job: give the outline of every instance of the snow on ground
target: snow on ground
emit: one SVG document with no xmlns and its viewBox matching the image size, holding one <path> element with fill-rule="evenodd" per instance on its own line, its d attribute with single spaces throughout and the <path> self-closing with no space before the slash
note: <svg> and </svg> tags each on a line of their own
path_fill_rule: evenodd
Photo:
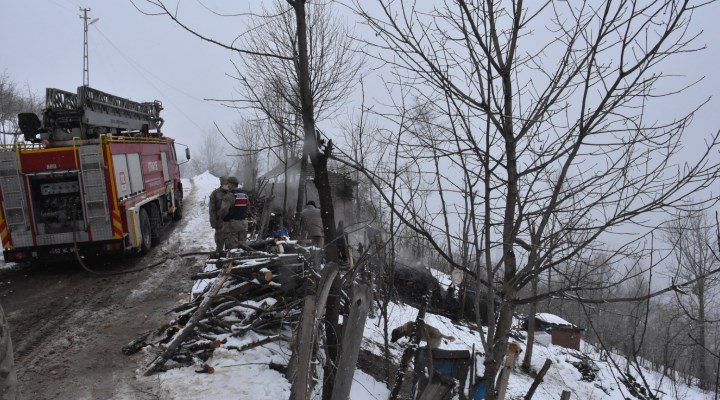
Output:
<svg viewBox="0 0 720 400">
<path fill-rule="evenodd" d="M 150 378 L 141 377 L 144 366 L 138 368 L 138 379 L 159 379 L 161 390 L 159 398 L 163 400 L 200 399 L 289 399 L 290 384 L 282 374 L 269 368 L 270 363 L 286 364 L 291 353 L 284 342 L 275 342 L 240 353 L 223 347 L 217 349 L 208 364 L 216 370 L 213 374 L 197 373 L 198 366 L 171 370 Z M 573 399 L 623 399 L 630 396 L 626 388 L 618 383 L 618 370 L 602 360 L 593 346 L 583 342 L 581 352 L 551 345 L 549 335 L 540 333 L 537 338 L 532 360 L 533 369 L 539 370 L 547 357 L 554 362 L 534 396 L 535 400 L 557 400 L 563 390 L 571 390 Z M 218 186 L 218 179 L 207 172 L 189 180 L 183 180 L 186 196 L 184 206 L 185 228 L 175 233 L 163 249 L 170 252 L 177 248 L 173 243 L 182 243 L 185 251 L 208 251 L 214 248 L 213 232 L 207 217 L 207 199 L 212 190 Z M 443 343 L 442 348 L 457 350 L 483 350 L 479 335 L 472 327 L 456 325 L 447 318 L 428 313 L 425 322 L 437 328 L 445 335 L 455 336 L 455 341 Z M 659 387 L 663 399 L 711 399 L 710 395 L 684 385 L 675 385 L 652 371 L 644 371 L 650 387 Z M 350 396 L 352 400 L 387 399 L 389 388 L 361 370 L 356 370 Z M 373 317 L 369 317 L 365 326 L 363 348 L 382 356 L 384 342 L 383 325 L 376 310 Z M 389 311 L 389 330 L 416 318 L 417 308 L 391 303 Z M 510 376 L 507 399 L 523 398 L 533 378 L 516 370 Z M 581 373 L 571 364 L 584 355 L 592 360 L 598 370 L 596 380 L 592 382 L 581 381 Z M 390 347 L 391 357 L 397 362 L 408 339 L 404 337 Z M 260 338 L 251 334 L 241 338 L 228 337 L 227 345 L 239 346 Z M 434 273 L 445 287 L 450 283 L 448 275 Z M 482 358 L 478 357 L 475 364 L 480 375 L 484 370 Z M 619 367 L 624 369 L 625 363 L 618 358 Z M 193 291 L 202 289 L 196 286 Z"/>
<path fill-rule="evenodd" d="M 184 400 L 209 399 L 288 399 L 290 394 L 290 383 L 278 372 L 268 368 L 269 362 L 287 363 L 284 353 L 290 354 L 287 348 L 283 349 L 277 344 L 269 344 L 264 347 L 253 349 L 240 353 L 236 351 L 220 348 L 215 351 L 213 358 L 207 361 L 215 370 L 214 374 L 196 373 L 197 367 L 172 370 L 160 375 L 161 390 L 160 399 Z"/>
<path fill-rule="evenodd" d="M 617 382 L 621 377 L 617 369 L 608 361 L 601 360 L 600 355 L 595 347 L 583 341 L 581 345 L 582 352 L 551 345 L 550 335 L 544 333 L 538 333 L 533 352 L 532 369 L 539 371 L 548 357 L 553 364 L 532 399 L 541 400 L 558 400 L 563 390 L 570 390 L 572 399 L 598 399 L 623 400 L 631 397 L 626 387 Z M 451 342 L 444 342 L 440 348 L 450 350 L 472 350 L 473 344 L 477 352 L 482 352 L 482 345 L 478 334 L 473 328 L 454 324 L 449 318 L 427 313 L 426 323 L 437 328 L 445 335 L 455 336 L 455 340 Z M 659 397 L 665 399 L 712 399 L 713 395 L 685 385 L 672 382 L 653 371 L 642 369 L 650 387 L 659 390 Z M 378 318 L 369 318 L 365 326 L 363 347 L 377 355 L 383 355 L 382 346 L 384 339 L 382 323 Z M 517 368 L 510 376 L 507 394 L 508 399 L 523 398 L 533 381 L 533 377 L 522 373 Z M 388 311 L 391 329 L 416 318 L 418 310 L 410 306 L 391 304 Z M 597 368 L 597 378 L 591 382 L 581 381 L 582 375 L 572 363 L 580 362 L 581 357 L 588 357 Z M 391 344 L 391 357 L 398 363 L 408 338 L 401 338 L 397 344 Z M 484 371 L 483 358 L 477 357 L 476 366 L 479 376 Z M 625 363 L 623 357 L 615 357 L 619 368 L 625 368 Z M 524 352 L 525 346 L 523 341 L 520 345 Z M 520 353 L 519 365 L 524 353 Z M 635 377 L 639 379 L 639 374 L 633 373 Z"/>
<path fill-rule="evenodd" d="M 291 352 L 283 342 L 270 344 L 240 353 L 220 347 L 208 362 L 216 371 L 212 374 L 194 372 L 200 367 L 190 367 L 172 370 L 159 374 L 161 392 L 159 398 L 165 400 L 200 399 L 288 399 L 290 392 L 290 384 L 282 374 L 268 368 L 270 362 L 287 365 Z M 185 192 L 184 213 L 185 227 L 180 231 L 174 233 L 163 249 L 169 252 L 176 248 L 175 243 L 182 243 L 185 251 L 207 251 L 214 250 L 214 230 L 210 227 L 207 212 L 208 195 L 218 186 L 218 178 L 207 172 L 188 180 L 182 180 Z M 389 391 L 385 386 L 358 369 L 355 374 L 355 380 L 350 399 L 357 400 L 376 398 L 380 399 L 387 398 Z M 238 346 L 259 339 L 250 334 L 242 338 L 228 337 L 228 342 L 223 346 Z M 191 290 L 194 294 L 200 292 L 209 281 L 198 282 Z M 141 377 L 144 369 L 142 365 L 138 370 L 138 379 L 158 379 Z M 209 266 L 205 269 L 214 269 Z"/>
<path fill-rule="evenodd" d="M 390 393 L 390 391 L 384 383 L 376 381 L 373 377 L 360 370 L 355 371 L 353 384 L 351 388 L 350 399 L 360 400 L 361 399 L 387 399 Z"/>
<path fill-rule="evenodd" d="M 172 370 L 158 375 L 161 389 L 160 398 L 164 400 L 243 399 L 289 399 L 290 384 L 280 373 L 268 368 L 270 362 L 287 364 L 291 351 L 282 344 L 270 343 L 270 344 L 240 353 L 220 347 L 208 362 L 216 371 L 212 374 L 194 372 L 200 367 L 190 367 Z M 183 217 L 185 224 L 182 230 L 174 232 L 170 239 L 163 246 L 163 250 L 171 253 L 180 247 L 176 244 L 181 244 L 184 252 L 215 250 L 214 231 L 210 226 L 208 215 L 208 196 L 219 184 L 218 178 L 206 172 L 189 180 L 183 179 L 184 194 Z M 239 346 L 257 339 L 251 334 L 241 338 L 228 337 L 227 345 Z M 158 379 L 157 377 L 145 378 L 141 376 L 145 366 L 138 368 L 138 379 Z M 202 287 L 196 285 L 191 292 L 201 291 Z M 207 280 L 198 285 L 208 285 Z M 214 269 L 209 266 L 205 269 Z"/>
<path fill-rule="evenodd" d="M 167 242 L 163 245 L 163 249 L 176 249 L 175 243 L 182 243 L 182 247 L 186 252 L 199 251 L 209 251 L 214 250 L 215 245 L 214 240 L 214 231 L 210 226 L 208 214 L 208 199 L 211 192 L 219 186 L 219 179 L 208 172 L 206 172 L 191 179 L 193 180 L 183 179 L 182 181 L 184 193 L 183 210 L 183 218 L 186 224 L 180 232 L 175 232 Z"/>
</svg>

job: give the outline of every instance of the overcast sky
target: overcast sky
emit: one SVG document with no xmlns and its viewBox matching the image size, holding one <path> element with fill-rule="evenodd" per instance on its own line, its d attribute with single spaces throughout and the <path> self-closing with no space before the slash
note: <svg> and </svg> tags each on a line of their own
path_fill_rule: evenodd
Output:
<svg viewBox="0 0 720 400">
<path fill-rule="evenodd" d="M 0 71 L 5 71 L 20 85 L 26 85 L 42 96 L 46 87 L 53 87 L 74 92 L 82 84 L 83 60 L 83 27 L 79 7 L 91 8 L 90 17 L 100 19 L 89 30 L 90 85 L 100 90 L 139 101 L 161 100 L 164 106 L 165 134 L 191 145 L 199 144 L 199 136 L 214 128 L 214 123 L 227 130 L 239 114 L 216 103 L 206 102 L 202 98 L 237 98 L 236 83 L 224 74 L 232 72 L 231 52 L 191 36 L 166 17 L 149 17 L 138 12 L 128 0 L 0 0 Z M 717 114 L 720 91 L 720 73 L 716 70 L 720 60 L 720 29 L 716 20 L 720 13 L 719 5 L 711 5 L 695 16 L 694 26 L 705 29 L 700 42 L 709 46 L 704 52 L 672 59 L 667 71 L 686 74 L 695 78 L 706 76 L 705 81 L 685 96 L 676 98 L 678 102 L 689 103 L 710 96 L 715 97 L 696 118 L 693 129 L 705 133 L 718 129 Z M 247 28 L 242 17 L 223 18 L 213 15 L 204 7 L 229 13 L 243 13 L 251 6 L 256 8 L 260 2 L 204 0 L 201 5 L 196 1 L 180 2 L 179 16 L 195 29 L 228 44 Z M 137 0 L 136 5 L 151 10 L 144 0 Z M 370 88 L 368 97 L 380 95 L 381 88 L 374 91 Z"/>
<path fill-rule="evenodd" d="M 223 75 L 231 70 L 230 52 L 192 37 L 166 18 L 146 16 L 139 13 L 128 0 L 0 0 L 0 50 L 0 71 L 6 71 L 16 83 L 22 86 L 27 84 L 31 89 L 44 97 L 45 88 L 52 87 L 73 92 L 83 83 L 83 21 L 79 18 L 80 6 L 90 8 L 89 17 L 100 19 L 89 28 L 90 86 L 106 92 L 139 101 L 162 100 L 165 109 L 161 114 L 165 120 L 164 130 L 166 135 L 190 144 L 199 144 L 199 135 L 213 128 L 213 122 L 226 129 L 237 117 L 237 113 L 202 99 L 236 97 L 233 80 Z M 202 28 L 226 38 L 233 38 L 239 30 L 230 20 L 207 16 L 207 23 Z"/>
</svg>

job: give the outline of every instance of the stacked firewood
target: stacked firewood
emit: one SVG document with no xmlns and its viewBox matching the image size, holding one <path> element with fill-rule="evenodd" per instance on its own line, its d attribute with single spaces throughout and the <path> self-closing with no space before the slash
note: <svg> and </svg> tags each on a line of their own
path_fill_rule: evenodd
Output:
<svg viewBox="0 0 720 400">
<path fill-rule="evenodd" d="M 242 336 L 251 331 L 261 334 L 264 338 L 241 347 L 228 346 L 224 348 L 242 351 L 277 340 L 289 339 L 300 318 L 306 277 L 312 273 L 305 255 L 297 254 L 274 254 L 258 251 L 235 250 L 226 257 L 207 260 L 204 272 L 196 274 L 193 279 L 204 284 L 204 289 L 190 301 L 173 309 L 174 319 L 158 329 L 145 333 L 124 347 L 122 352 L 128 356 L 148 347 L 156 356 L 147 369 L 145 375 L 173 368 L 203 363 L 211 357 L 214 350 L 224 344 L 228 336 Z M 212 368 L 205 366 L 199 372 L 212 372 Z"/>
</svg>

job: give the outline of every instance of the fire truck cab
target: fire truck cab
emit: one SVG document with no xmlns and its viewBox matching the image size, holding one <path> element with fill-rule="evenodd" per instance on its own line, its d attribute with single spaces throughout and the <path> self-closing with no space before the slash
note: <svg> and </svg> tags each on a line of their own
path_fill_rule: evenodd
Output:
<svg viewBox="0 0 720 400">
<path fill-rule="evenodd" d="M 65 255 L 95 255 L 118 252 L 146 252 L 160 241 L 163 226 L 182 217 L 182 187 L 175 141 L 162 135 L 160 129 L 163 122 L 159 115 L 162 106 L 161 102 L 139 103 L 105 93 L 82 85 L 75 93 L 48 88 L 42 122 L 34 113 L 19 114 L 19 122 L 25 141 L 3 146 L 0 150 L 0 236 L 6 261 L 40 260 Z"/>
</svg>

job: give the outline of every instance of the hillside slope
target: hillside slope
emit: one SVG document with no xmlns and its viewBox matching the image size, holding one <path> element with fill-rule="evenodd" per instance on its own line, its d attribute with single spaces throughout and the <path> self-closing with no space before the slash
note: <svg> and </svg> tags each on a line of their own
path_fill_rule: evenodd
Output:
<svg viewBox="0 0 720 400">
<path fill-rule="evenodd" d="M 141 377 L 144 365 L 138 367 L 138 380 L 160 380 L 159 399 L 206 399 L 229 398 L 254 399 L 281 399 L 289 397 L 290 383 L 280 373 L 269 368 L 270 363 L 287 364 L 291 353 L 285 342 L 276 342 L 241 353 L 226 349 L 227 346 L 237 346 L 257 340 L 262 337 L 254 333 L 241 338 L 227 337 L 228 341 L 216 351 L 208 363 L 215 368 L 215 374 L 202 374 L 194 372 L 199 368 L 190 367 L 171 370 L 149 378 Z M 532 368 L 539 370 L 547 357 L 554 363 L 534 396 L 536 400 L 558 400 L 563 389 L 571 391 L 573 399 L 618 399 L 633 398 L 626 387 L 620 382 L 622 375 L 618 368 L 624 368 L 626 363 L 618 361 L 619 367 L 603 359 L 593 346 L 583 342 L 580 352 L 551 345 L 546 335 L 540 334 L 533 352 Z M 174 233 L 174 240 L 198 250 L 211 250 L 214 245 L 212 233 L 207 217 L 206 198 L 217 185 L 217 178 L 205 172 L 184 184 L 193 186 L 192 194 L 186 201 L 185 217 L 188 221 L 183 229 Z M 454 336 L 457 340 L 441 345 L 446 349 L 482 349 L 479 335 L 472 327 L 457 325 L 447 318 L 428 313 L 426 321 L 448 335 Z M 711 395 L 694 388 L 672 382 L 651 371 L 642 370 L 650 387 L 657 390 L 658 397 L 664 399 L 711 399 Z M 361 370 L 356 370 L 351 396 L 353 400 L 387 398 L 390 389 Z M 384 338 L 381 321 L 376 317 L 368 319 L 365 327 L 363 349 L 382 358 Z M 532 378 L 516 369 L 510 377 L 507 399 L 522 399 L 532 382 Z M 391 329 L 417 317 L 417 309 L 403 304 L 392 304 L 389 311 L 389 325 Z M 581 360 L 594 366 L 595 377 L 592 381 L 585 380 L 575 364 Z M 392 361 L 396 364 L 408 339 L 402 339 L 390 347 Z M 478 374 L 483 372 L 482 357 L 477 357 L 476 364 Z"/>
</svg>

